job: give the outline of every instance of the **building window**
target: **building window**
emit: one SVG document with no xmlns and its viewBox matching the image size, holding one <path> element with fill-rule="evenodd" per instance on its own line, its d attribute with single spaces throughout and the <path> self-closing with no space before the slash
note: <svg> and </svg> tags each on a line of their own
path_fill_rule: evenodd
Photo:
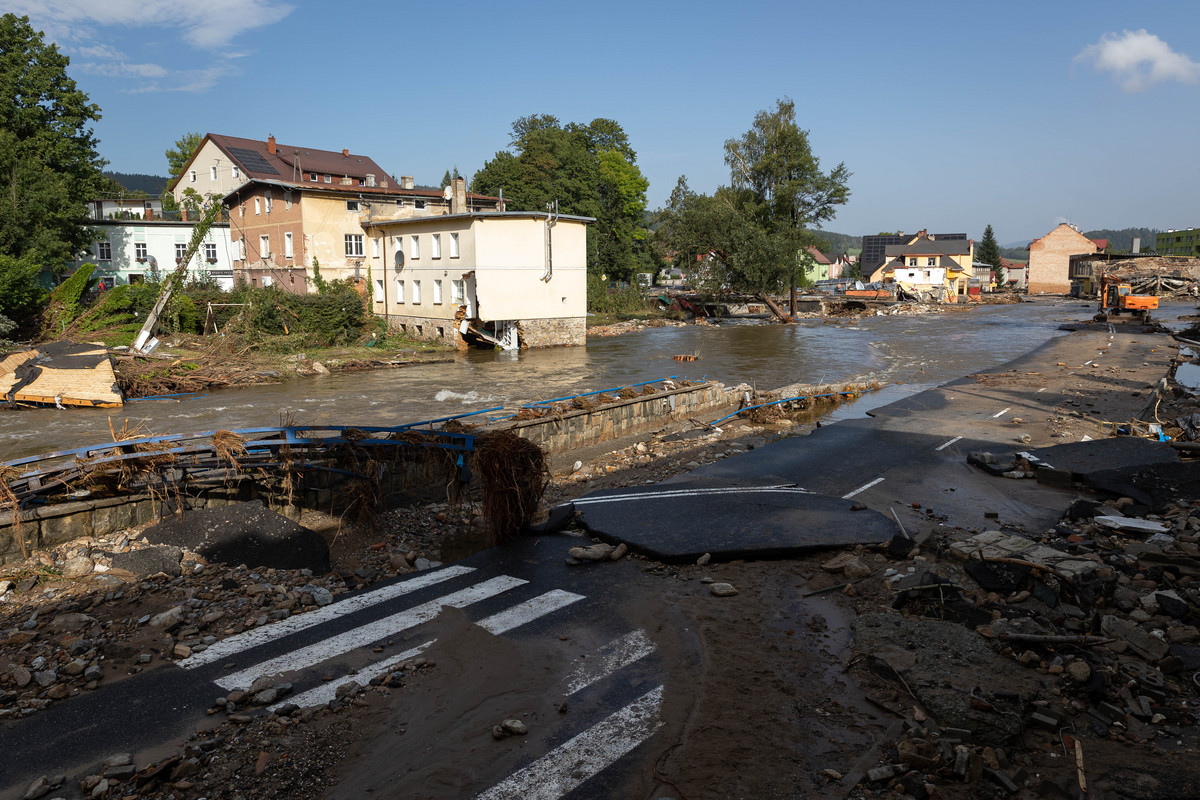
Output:
<svg viewBox="0 0 1200 800">
<path fill-rule="evenodd" d="M 107 261 L 111 261 L 111 243 L 107 240 L 102 240 L 97 243 L 97 256 L 98 260 Z"/>
<path fill-rule="evenodd" d="M 187 244 L 177 243 L 175 245 L 175 257 L 176 263 L 182 263 L 184 257 L 187 249 Z"/>
<path fill-rule="evenodd" d="M 197 181 L 197 170 L 190 170 L 189 175 L 189 181 L 193 183 Z"/>
<path fill-rule="evenodd" d="M 214 243 L 204 243 L 205 259 L 208 263 L 216 263 L 217 259 L 217 245 Z"/>
<path fill-rule="evenodd" d="M 372 238 L 372 254 L 374 258 L 379 258 L 381 254 L 381 240 L 377 238 Z"/>
<path fill-rule="evenodd" d="M 454 304 L 461 305 L 465 303 L 465 281 L 461 280 L 452 280 L 452 301 Z"/>
<path fill-rule="evenodd" d="M 310 180 L 312 182 L 317 182 L 318 180 L 318 174 L 314 172 L 309 174 Z"/>
<path fill-rule="evenodd" d="M 345 254 L 347 258 L 358 257 L 362 257 L 364 254 L 363 235 L 359 234 L 345 234 Z"/>
<path fill-rule="evenodd" d="M 254 200 L 254 211 L 255 215 L 261 214 L 261 198 L 255 197 Z"/>
<path fill-rule="evenodd" d="M 420 254 L 419 235 L 412 235 L 410 238 L 410 257 L 415 260 L 420 258 Z"/>
<path fill-rule="evenodd" d="M 431 257 L 435 259 L 441 259 L 441 249 L 440 234 L 431 234 Z"/>
<path fill-rule="evenodd" d="M 427 206 L 424 200 L 414 200 L 414 207 L 417 209 L 423 209 Z"/>
<path fill-rule="evenodd" d="M 396 287 L 396 303 L 405 303 L 405 297 L 404 293 L 405 289 L 405 281 L 398 279 L 395 281 Z"/>
<path fill-rule="evenodd" d="M 908 260 L 908 267 L 917 267 L 917 257 L 910 257 Z"/>
<path fill-rule="evenodd" d="M 449 243 L 449 254 L 450 258 L 459 258 L 460 254 L 459 247 L 459 233 L 451 233 Z"/>
<path fill-rule="evenodd" d="M 936 257 L 927 257 L 927 267 L 936 267 Z"/>
<path fill-rule="evenodd" d="M 323 177 L 323 181 L 328 184 L 331 183 L 331 175 L 329 174 L 324 174 Z"/>
<path fill-rule="evenodd" d="M 294 259 L 293 238 L 293 233 L 289 232 L 284 233 L 285 258 L 290 259 Z"/>
<path fill-rule="evenodd" d="M 260 257 L 265 259 L 270 257 L 270 239 L 269 235 L 260 235 Z"/>
<path fill-rule="evenodd" d="M 378 303 L 384 302 L 384 279 L 374 279 L 374 301 Z"/>
<path fill-rule="evenodd" d="M 272 196 L 269 190 L 265 194 L 264 199 L 265 213 L 270 214 L 272 210 Z"/>
<path fill-rule="evenodd" d="M 289 190 L 285 190 L 284 193 L 285 209 L 290 210 L 292 206 L 292 192 Z"/>
<path fill-rule="evenodd" d="M 412 280 L 412 302 L 415 304 L 421 304 L 421 285 L 419 280 Z"/>
<path fill-rule="evenodd" d="M 274 281 L 270 275 L 264 275 L 262 279 L 264 287 L 270 287 Z"/>
<path fill-rule="evenodd" d="M 217 165 L 210 165 L 210 181 L 217 181 Z"/>
<path fill-rule="evenodd" d="M 135 258 L 140 261 L 145 261 L 148 257 L 148 253 L 147 244 L 143 242 L 135 243 Z"/>
<path fill-rule="evenodd" d="M 231 171 L 231 176 L 234 180 L 238 180 L 240 177 L 240 168 L 234 164 Z"/>
<path fill-rule="evenodd" d="M 241 239 L 233 242 L 235 249 L 236 258 L 239 260 L 246 261 L 246 247 L 245 240 Z"/>
<path fill-rule="evenodd" d="M 357 200 L 347 200 L 346 205 L 347 211 L 355 212 L 359 211 L 359 204 Z"/>
<path fill-rule="evenodd" d="M 443 303 L 442 292 L 442 282 L 439 278 L 433 281 L 433 297 L 432 302 L 439 305 Z"/>
</svg>

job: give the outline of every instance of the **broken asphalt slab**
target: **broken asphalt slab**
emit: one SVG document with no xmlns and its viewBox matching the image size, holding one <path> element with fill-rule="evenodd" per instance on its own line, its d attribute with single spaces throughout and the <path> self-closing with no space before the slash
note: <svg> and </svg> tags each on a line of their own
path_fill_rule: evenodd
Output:
<svg viewBox="0 0 1200 800">
<path fill-rule="evenodd" d="M 773 483 L 761 485 L 731 485 L 727 482 L 704 480 L 591 492 L 573 501 L 581 523 L 599 538 L 615 543 L 623 543 L 634 550 L 666 562 L 692 562 L 707 553 L 716 560 L 782 558 L 816 549 L 888 542 L 901 531 L 893 520 L 849 500 L 818 494 L 793 486 Z"/>
</svg>

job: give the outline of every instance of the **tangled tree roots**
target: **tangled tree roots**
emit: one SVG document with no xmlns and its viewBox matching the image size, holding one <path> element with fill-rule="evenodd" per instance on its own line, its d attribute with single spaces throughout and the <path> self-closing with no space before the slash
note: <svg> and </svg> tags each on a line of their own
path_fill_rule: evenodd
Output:
<svg viewBox="0 0 1200 800">
<path fill-rule="evenodd" d="M 498 431 L 476 438 L 476 467 L 482 484 L 484 512 L 490 523 L 495 545 L 512 539 L 533 518 L 549 480 L 548 462 L 545 452 L 536 444 L 508 431 Z"/>
</svg>

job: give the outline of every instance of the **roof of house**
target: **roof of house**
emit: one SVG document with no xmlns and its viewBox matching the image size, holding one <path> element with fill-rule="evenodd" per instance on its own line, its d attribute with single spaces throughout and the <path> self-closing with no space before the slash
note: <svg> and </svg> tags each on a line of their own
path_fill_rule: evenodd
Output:
<svg viewBox="0 0 1200 800">
<path fill-rule="evenodd" d="M 206 142 L 212 142 L 240 168 L 246 178 L 254 178 L 301 182 L 305 173 L 314 172 L 358 179 L 371 174 L 378 180 L 388 180 L 389 173 L 367 156 L 351 153 L 347 150 L 331 151 L 276 143 L 273 136 L 267 141 L 207 133 L 185 166 L 168 187 L 172 189 L 189 169 Z"/>
<path fill-rule="evenodd" d="M 1064 226 L 1080 238 L 1090 242 L 1102 251 L 1107 245 L 1107 239 L 1097 240 L 1086 239 L 1074 225 L 1066 222 L 1062 222 L 1044 236 L 1033 239 L 1025 249 L 1030 250 L 1032 245 L 1041 241 Z M 1101 241 L 1104 245 L 1100 246 Z"/>
<path fill-rule="evenodd" d="M 804 249 L 814 260 L 818 264 L 832 264 L 833 262 L 829 257 L 823 254 L 814 246 L 811 246 Z"/>
<path fill-rule="evenodd" d="M 336 183 L 326 184 L 322 182 L 296 182 L 273 179 L 251 178 L 221 198 L 226 201 L 239 195 L 252 185 L 273 186 L 288 190 L 297 190 L 318 193 L 350 193 L 357 197 L 372 195 L 386 198 L 411 197 L 442 200 L 446 197 L 442 191 L 427 189 L 403 189 L 393 185 L 372 187 L 355 183 L 348 185 L 340 185 Z M 499 203 L 500 198 L 468 192 L 466 196 L 468 200 L 494 205 Z"/>
<path fill-rule="evenodd" d="M 948 240 L 932 239 L 922 235 L 909 244 L 902 245 L 898 244 L 885 246 L 886 257 L 915 256 L 958 255 L 964 255 L 970 252 L 971 240 L 955 239 Z"/>
<path fill-rule="evenodd" d="M 1109 240 L 1106 238 L 1099 239 L 1090 239 L 1097 247 L 1099 251 L 1106 250 L 1109 244 Z"/>
</svg>

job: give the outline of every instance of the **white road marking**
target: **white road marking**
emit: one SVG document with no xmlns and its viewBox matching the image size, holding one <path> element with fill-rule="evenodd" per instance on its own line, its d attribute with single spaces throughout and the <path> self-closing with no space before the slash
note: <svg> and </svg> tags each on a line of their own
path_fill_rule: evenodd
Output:
<svg viewBox="0 0 1200 800">
<path fill-rule="evenodd" d="M 499 635 L 547 614 L 583 599 L 584 596 L 558 589 L 548 592 L 481 620 L 476 624 L 493 634 Z"/>
<path fill-rule="evenodd" d="M 1034 393 L 1040 393 L 1045 391 L 1047 387 L 1041 387 Z"/>
<path fill-rule="evenodd" d="M 452 566 L 441 570 L 426 572 L 415 577 L 339 601 L 303 614 L 296 615 L 275 623 L 246 631 L 215 643 L 206 649 L 175 663 L 184 668 L 193 669 L 296 632 L 395 598 L 412 592 L 475 571 L 471 567 Z"/>
<path fill-rule="evenodd" d="M 214 683 L 228 690 L 248 687 L 259 677 L 303 669 L 434 619 L 444 607 L 461 608 L 524 584 L 529 581 L 508 576 L 498 576 L 482 583 L 425 603 L 268 660 L 248 668 L 217 679 Z"/>
<path fill-rule="evenodd" d="M 884 477 L 880 477 L 856 489 L 849 493 L 842 496 L 842 499 L 848 499 L 870 488 L 883 481 Z"/>
<path fill-rule="evenodd" d="M 935 448 L 935 451 L 939 451 L 943 450 L 947 447 L 961 440 L 962 438 L 961 436 L 957 436 Z"/>
<path fill-rule="evenodd" d="M 1011 409 L 1011 407 L 1006 407 L 1006 408 L 998 412 L 991 417 L 993 418 L 998 418 L 1009 412 Z"/>
<path fill-rule="evenodd" d="M 652 735 L 658 727 L 658 711 L 662 703 L 663 687 L 658 686 L 592 727 L 569 740 L 478 796 L 479 800 L 554 800 L 573 790 L 636 747 Z"/>
<path fill-rule="evenodd" d="M 268 711 L 276 711 L 283 706 L 292 703 L 302 708 L 324 705 L 336 698 L 337 689 L 349 681 L 337 680 L 324 683 L 310 690 L 288 698 L 268 707 Z M 394 665 L 418 655 L 435 643 L 436 638 L 404 652 L 372 664 L 357 673 L 342 677 L 356 680 L 361 686 L 376 677 L 387 673 Z"/>
<path fill-rule="evenodd" d="M 565 683 L 566 694 L 571 695 L 604 678 L 616 671 L 654 652 L 656 648 L 644 631 L 638 629 L 601 647 L 595 657 L 590 657 L 579 664 L 568 676 Z"/>
<path fill-rule="evenodd" d="M 669 498 L 726 494 L 771 493 L 775 492 L 805 494 L 812 494 L 807 490 L 793 486 L 778 486 L 752 487 L 719 487 L 700 489 L 691 489 L 630 493 L 605 497 L 578 499 L 573 502 L 576 506 L 601 503 L 620 502 L 631 500 Z"/>
</svg>

